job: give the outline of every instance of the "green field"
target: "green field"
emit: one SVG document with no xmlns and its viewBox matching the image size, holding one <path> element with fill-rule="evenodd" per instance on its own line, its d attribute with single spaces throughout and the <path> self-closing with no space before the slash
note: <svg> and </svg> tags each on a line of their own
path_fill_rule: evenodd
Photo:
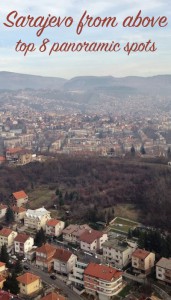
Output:
<svg viewBox="0 0 171 300">
<path fill-rule="evenodd" d="M 130 229 L 133 229 L 137 227 L 138 225 L 138 223 L 131 220 L 122 218 L 120 217 L 116 217 L 112 224 L 109 225 L 110 232 L 111 231 L 118 233 L 123 233 L 127 234 Z"/>
</svg>

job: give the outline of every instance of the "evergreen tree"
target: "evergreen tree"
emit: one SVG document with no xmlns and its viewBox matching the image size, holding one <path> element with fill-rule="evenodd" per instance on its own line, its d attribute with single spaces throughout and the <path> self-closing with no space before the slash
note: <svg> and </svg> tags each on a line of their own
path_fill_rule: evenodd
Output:
<svg viewBox="0 0 171 300">
<path fill-rule="evenodd" d="M 2 245 L 0 255 L 0 261 L 6 263 L 7 266 L 9 266 L 9 255 L 7 251 L 6 245 L 4 245 L 6 244 Z"/>
<path fill-rule="evenodd" d="M 16 261 L 15 268 L 15 274 L 20 274 L 23 270 L 22 264 L 20 260 L 19 259 Z"/>
<path fill-rule="evenodd" d="M 133 144 L 131 147 L 131 151 L 130 149 L 132 157 L 135 157 L 135 148 Z"/>
<path fill-rule="evenodd" d="M 19 286 L 19 284 L 16 278 L 16 274 L 14 273 L 13 272 L 11 276 L 9 275 L 6 280 L 4 284 L 4 290 L 9 291 L 13 294 L 17 295 L 20 291 Z"/>
<path fill-rule="evenodd" d="M 64 201 L 63 196 L 61 191 L 58 196 L 59 201 L 59 205 L 62 206 L 64 205 Z"/>
<path fill-rule="evenodd" d="M 140 153 L 143 155 L 147 154 L 146 153 L 144 146 L 143 144 L 140 149 Z"/>
<path fill-rule="evenodd" d="M 14 214 L 13 210 L 9 207 L 8 207 L 5 215 L 5 219 L 7 223 L 11 223 L 14 222 Z"/>
<path fill-rule="evenodd" d="M 41 246 L 46 242 L 46 238 L 43 228 L 41 228 L 36 234 L 35 238 L 35 242 L 34 242 L 36 246 L 40 247 Z"/>
<path fill-rule="evenodd" d="M 57 197 L 59 195 L 60 191 L 57 187 L 55 194 L 56 194 Z"/>
</svg>

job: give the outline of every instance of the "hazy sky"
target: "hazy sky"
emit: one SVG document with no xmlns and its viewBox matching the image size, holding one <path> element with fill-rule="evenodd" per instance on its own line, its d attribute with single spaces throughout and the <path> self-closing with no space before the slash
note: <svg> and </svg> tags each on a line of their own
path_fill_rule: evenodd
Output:
<svg viewBox="0 0 171 300">
<path fill-rule="evenodd" d="M 138 76 L 148 76 L 160 74 L 171 74 L 171 65 L 170 61 L 171 49 L 171 40 L 170 19 L 171 15 L 170 0 L 91 0 L 65 0 L 61 1 L 57 0 L 41 0 L 40 2 L 33 0 L 7 0 L 1 1 L 0 12 L 0 70 L 31 74 L 69 78 L 82 75 L 110 75 L 118 77 L 133 75 Z M 41 53 L 37 50 L 45 37 L 50 40 L 48 47 L 51 47 L 54 42 L 111 42 L 111 41 L 120 42 L 122 48 L 128 42 L 146 42 L 150 39 L 155 42 L 158 49 L 155 53 L 133 53 L 129 56 L 123 51 L 116 53 L 106 53 L 102 52 L 92 53 L 79 52 L 71 53 L 61 53 L 57 52 L 49 56 L 47 52 Z M 46 17 L 50 14 L 58 17 L 71 16 L 74 20 L 73 25 L 69 28 L 62 26 L 59 28 L 47 28 L 40 37 L 36 37 L 36 33 L 39 28 L 18 28 L 14 27 L 8 28 L 3 25 L 6 20 L 7 15 L 14 10 L 18 10 L 18 17 L 30 15 L 36 17 L 41 15 Z M 157 26 L 153 28 L 124 28 L 121 26 L 123 19 L 129 15 L 135 16 L 140 9 L 142 10 L 142 16 L 152 16 L 156 17 L 164 15 L 168 17 L 168 26 L 164 28 Z M 84 27 L 82 34 L 78 36 L 76 33 L 76 27 L 80 18 L 86 9 L 89 15 L 96 17 L 98 16 L 105 17 L 117 17 L 119 24 L 116 28 L 92 28 Z M 25 43 L 34 42 L 37 49 L 32 53 L 28 53 L 26 57 L 20 52 L 15 51 L 16 42 L 21 39 Z M 12 17 L 11 20 L 15 21 Z"/>
</svg>

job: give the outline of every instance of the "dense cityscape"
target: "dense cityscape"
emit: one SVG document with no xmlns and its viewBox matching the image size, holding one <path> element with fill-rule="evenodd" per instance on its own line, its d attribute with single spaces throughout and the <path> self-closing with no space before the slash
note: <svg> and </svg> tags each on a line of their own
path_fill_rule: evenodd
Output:
<svg viewBox="0 0 171 300">
<path fill-rule="evenodd" d="M 165 196 L 165 190 L 154 203 L 150 198 L 155 198 L 157 193 L 144 196 L 147 201 L 152 201 L 151 209 L 155 211 L 157 204 L 161 209 L 166 197 L 168 202 L 165 202 L 165 222 L 152 226 L 139 210 L 143 210 L 136 194 L 141 185 L 141 179 L 130 178 L 134 185 L 129 187 L 129 196 L 125 189 L 119 190 L 122 201 L 113 194 L 113 190 L 108 191 L 111 198 L 106 198 L 106 186 L 112 188 L 111 182 L 105 177 L 102 165 L 109 164 L 117 168 L 121 160 L 123 173 L 132 174 L 136 168 L 143 175 L 149 164 L 157 179 L 170 185 L 171 145 L 171 108 L 169 95 L 133 93 L 127 94 L 127 90 L 118 94 L 101 89 L 99 84 L 97 93 L 79 88 L 71 88 L 67 91 L 60 89 L 34 89 L 28 88 L 12 90 L 0 90 L 0 171 L 7 179 L 5 185 L 0 187 L 0 300 L 16 299 L 65 300 L 97 299 L 102 300 L 171 300 L 171 239 L 170 228 L 165 225 L 169 217 L 170 194 Z M 98 165 L 100 172 L 93 168 L 90 180 L 98 181 L 100 175 L 105 178 L 105 188 L 94 185 L 95 192 L 90 189 L 88 195 L 83 195 L 90 185 L 80 177 L 80 181 L 64 168 L 73 156 L 73 174 L 81 172 L 78 164 L 94 166 Z M 47 169 L 54 172 L 53 165 L 59 175 L 52 182 L 44 177 Z M 62 173 L 58 164 L 61 156 L 65 164 Z M 124 175 L 116 175 L 117 186 L 124 179 Z M 148 187 L 152 179 L 144 178 L 143 184 Z M 133 204 L 131 192 L 135 198 Z M 35 172 L 36 179 L 31 175 Z M 153 184 L 156 189 L 161 187 Z M 157 177 L 159 172 L 161 177 Z M 14 186 L 17 190 L 12 190 Z"/>
</svg>

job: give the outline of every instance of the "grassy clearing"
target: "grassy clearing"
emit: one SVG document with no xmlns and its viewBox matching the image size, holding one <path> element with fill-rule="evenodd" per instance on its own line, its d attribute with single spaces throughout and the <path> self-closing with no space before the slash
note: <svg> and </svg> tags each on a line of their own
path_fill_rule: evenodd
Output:
<svg viewBox="0 0 171 300">
<path fill-rule="evenodd" d="M 133 227 L 138 225 L 138 223 L 130 220 L 125 219 L 118 217 L 117 217 L 114 222 L 114 224 L 121 224 L 128 227 Z"/>
<path fill-rule="evenodd" d="M 44 206 L 47 208 L 51 206 L 53 202 L 53 198 L 55 194 L 55 191 L 53 190 L 49 190 L 47 186 L 43 186 L 39 187 L 36 187 L 36 189 L 29 192 L 29 200 L 30 208 L 33 209 L 35 209 Z"/>
<path fill-rule="evenodd" d="M 131 229 L 135 228 L 138 224 L 138 223 L 131 220 L 125 219 L 120 217 L 116 217 L 116 218 L 113 223 L 109 226 L 111 232 L 112 231 L 117 233 L 121 233 L 121 232 L 126 234 L 130 231 L 128 230 Z"/>
</svg>

